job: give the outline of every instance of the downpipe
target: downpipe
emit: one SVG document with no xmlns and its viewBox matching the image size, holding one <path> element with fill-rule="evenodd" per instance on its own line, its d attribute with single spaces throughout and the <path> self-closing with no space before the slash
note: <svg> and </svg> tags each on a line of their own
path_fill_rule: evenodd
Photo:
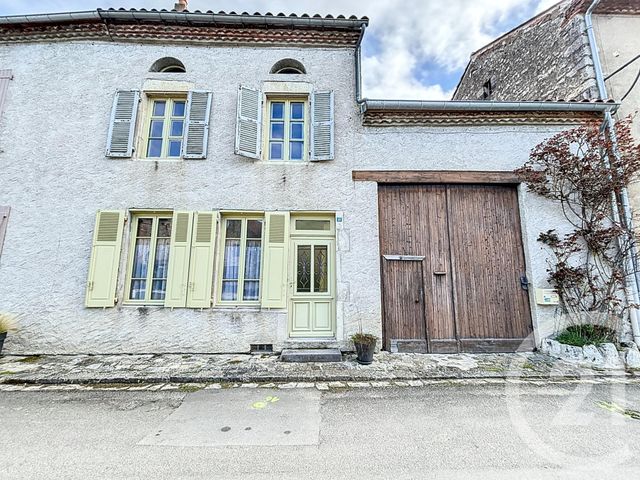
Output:
<svg viewBox="0 0 640 480">
<path fill-rule="evenodd" d="M 604 100 L 608 97 L 598 48 L 593 29 L 592 13 L 602 0 L 593 0 L 585 15 L 585 20 L 588 39 L 593 61 L 597 84 L 600 98 Z M 633 272 L 633 275 L 627 275 L 625 292 L 627 299 L 640 306 L 640 273 L 637 268 L 637 259 L 638 253 L 636 243 L 632 240 L 631 251 L 631 256 L 626 255 L 626 267 L 628 272 Z M 625 225 L 633 231 L 632 211 L 626 186 L 620 193 L 620 204 L 614 193 L 612 200 L 613 215 L 617 222 L 620 218 L 620 210 L 622 210 Z M 617 137 L 615 131 L 615 122 L 610 111 L 606 111 L 602 127 L 603 131 L 608 129 L 613 146 L 615 156 L 618 157 Z M 640 347 L 640 312 L 633 307 L 630 311 L 630 320 L 632 328 L 634 343 Z"/>
</svg>

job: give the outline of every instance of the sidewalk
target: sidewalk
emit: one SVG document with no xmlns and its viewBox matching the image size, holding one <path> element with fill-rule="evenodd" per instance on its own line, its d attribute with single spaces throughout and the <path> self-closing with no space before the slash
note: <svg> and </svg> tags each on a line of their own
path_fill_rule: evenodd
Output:
<svg viewBox="0 0 640 480">
<path fill-rule="evenodd" d="M 540 353 L 431 355 L 409 354 L 390 354 L 383 352 L 376 356 L 373 364 L 369 366 L 359 365 L 352 356 L 346 356 L 342 363 L 313 363 L 301 364 L 281 362 L 277 355 L 181 355 L 177 354 L 147 355 L 65 355 L 25 357 L 9 355 L 0 357 L 0 384 L 110 384 L 209 383 L 372 382 L 399 382 L 425 380 L 503 379 L 547 380 L 551 381 L 601 378 L 638 379 L 638 375 L 620 370 L 597 370 L 555 359 Z"/>
</svg>

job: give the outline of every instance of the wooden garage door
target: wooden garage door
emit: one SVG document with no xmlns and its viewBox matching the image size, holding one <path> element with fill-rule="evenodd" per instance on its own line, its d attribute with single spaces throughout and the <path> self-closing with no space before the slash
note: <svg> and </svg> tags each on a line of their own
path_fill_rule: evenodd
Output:
<svg viewBox="0 0 640 480">
<path fill-rule="evenodd" d="M 521 286 L 521 278 L 525 273 L 516 187 L 501 185 L 381 185 L 379 189 L 380 235 L 382 262 L 385 348 L 400 351 L 420 351 L 419 333 L 429 352 L 486 351 L 511 351 L 534 348 L 532 340 L 527 338 L 532 330 L 528 294 Z M 423 308 L 422 317 L 417 316 L 415 307 L 407 317 L 401 319 L 399 312 L 406 311 L 410 304 L 406 299 L 415 297 L 416 287 L 405 279 L 399 282 L 397 276 L 402 274 L 421 279 L 424 298 L 417 304 Z M 420 266 L 397 266 L 418 261 Z"/>
</svg>

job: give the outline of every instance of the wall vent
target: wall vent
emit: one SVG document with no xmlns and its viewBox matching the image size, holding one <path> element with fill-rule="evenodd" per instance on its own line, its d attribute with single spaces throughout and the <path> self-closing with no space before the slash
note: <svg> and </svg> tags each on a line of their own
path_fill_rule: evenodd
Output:
<svg viewBox="0 0 640 480">
<path fill-rule="evenodd" d="M 250 346 L 250 350 L 252 354 L 273 353 L 273 344 L 251 344 Z"/>
</svg>

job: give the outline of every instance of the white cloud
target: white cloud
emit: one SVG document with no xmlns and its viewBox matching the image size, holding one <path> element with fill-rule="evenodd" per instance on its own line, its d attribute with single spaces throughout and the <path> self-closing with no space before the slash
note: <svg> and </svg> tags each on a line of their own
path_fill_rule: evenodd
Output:
<svg viewBox="0 0 640 480">
<path fill-rule="evenodd" d="M 366 35 L 375 38 L 376 51 L 366 51 L 363 61 L 364 95 L 374 98 L 403 98 L 448 99 L 452 92 L 437 82 L 438 74 L 429 76 L 437 80 L 431 85 L 419 81 L 420 66 L 427 63 L 446 73 L 461 72 L 471 53 L 514 26 L 514 19 L 523 20 L 529 15 L 553 4 L 557 0 L 451 0 L 445 1 L 403 0 L 370 0 L 366 3 L 359 0 L 271 0 L 190 0 L 189 9 L 260 12 L 311 13 L 368 16 L 372 22 Z M 98 8 L 172 8 L 175 0 L 14 0 L 7 2 L 1 0 L 0 15 L 60 11 L 84 10 Z"/>
</svg>

